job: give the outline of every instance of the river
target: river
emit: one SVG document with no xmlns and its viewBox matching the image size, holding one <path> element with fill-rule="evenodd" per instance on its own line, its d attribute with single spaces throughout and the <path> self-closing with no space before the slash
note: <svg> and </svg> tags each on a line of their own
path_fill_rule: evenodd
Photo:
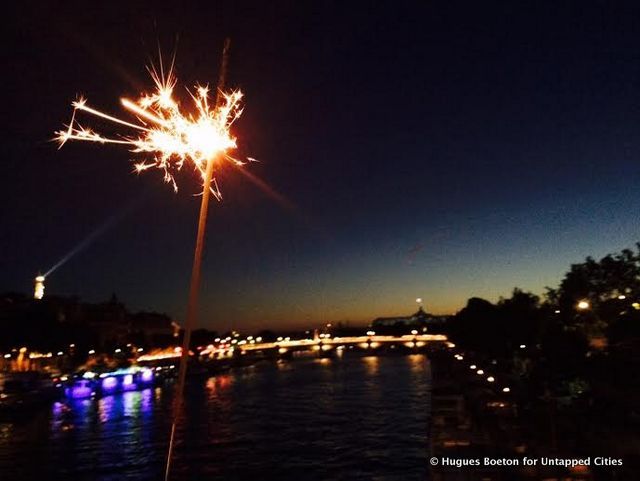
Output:
<svg viewBox="0 0 640 481">
<path fill-rule="evenodd" d="M 173 480 L 423 480 L 428 478 L 428 423 L 430 400 L 430 367 L 425 355 L 412 355 L 353 357 L 267 362 L 232 370 L 208 379 L 192 380 L 187 387 L 184 418 L 178 433 Z M 157 388 L 106 396 L 100 399 L 58 402 L 31 418 L 0 424 L 0 472 L 2 480 L 162 480 L 171 419 L 172 388 Z"/>
</svg>

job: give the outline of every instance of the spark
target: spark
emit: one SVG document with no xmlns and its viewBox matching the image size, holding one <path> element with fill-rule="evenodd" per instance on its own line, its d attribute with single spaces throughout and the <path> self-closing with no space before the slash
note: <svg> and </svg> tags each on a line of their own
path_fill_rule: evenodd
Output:
<svg viewBox="0 0 640 481">
<path fill-rule="evenodd" d="M 55 139 L 61 148 L 68 140 L 92 142 L 103 144 L 116 144 L 129 146 L 131 152 L 142 155 L 142 159 L 134 160 L 134 172 L 140 173 L 153 168 L 162 169 L 165 182 L 170 183 L 177 193 L 178 188 L 174 176 L 187 162 L 199 173 L 204 185 L 206 177 L 206 168 L 209 161 L 227 160 L 238 166 L 245 165 L 244 161 L 231 156 L 229 152 L 237 148 L 237 142 L 230 129 L 243 112 L 241 104 L 243 96 L 242 91 L 218 92 L 219 100 L 211 108 L 209 100 L 210 90 L 208 86 L 196 85 L 194 92 L 187 90 L 193 105 L 192 111 L 185 111 L 173 94 L 178 83 L 171 66 L 166 76 L 161 66 L 159 73 L 155 68 L 147 69 L 156 88 L 150 93 L 144 93 L 136 100 L 120 98 L 121 105 L 136 121 L 125 120 L 89 106 L 85 97 L 80 97 L 72 103 L 73 110 L 70 123 L 62 130 L 55 132 Z M 104 135 L 80 124 L 77 119 L 81 113 L 87 114 L 127 128 L 128 132 L 113 136 Z M 219 201 L 222 195 L 214 178 L 209 190 Z M 256 161 L 252 157 L 247 161 Z"/>
</svg>

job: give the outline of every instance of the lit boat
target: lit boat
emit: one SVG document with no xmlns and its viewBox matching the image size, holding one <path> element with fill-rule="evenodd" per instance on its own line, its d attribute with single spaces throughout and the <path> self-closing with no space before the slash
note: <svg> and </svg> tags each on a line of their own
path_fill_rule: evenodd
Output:
<svg viewBox="0 0 640 481">
<path fill-rule="evenodd" d="M 109 372 L 97 373 L 88 371 L 69 382 L 65 389 L 65 395 L 70 398 L 79 399 L 128 391 L 143 389 L 153 385 L 156 377 L 154 371 L 149 368 L 141 368 L 137 366 L 127 368 Z"/>
</svg>

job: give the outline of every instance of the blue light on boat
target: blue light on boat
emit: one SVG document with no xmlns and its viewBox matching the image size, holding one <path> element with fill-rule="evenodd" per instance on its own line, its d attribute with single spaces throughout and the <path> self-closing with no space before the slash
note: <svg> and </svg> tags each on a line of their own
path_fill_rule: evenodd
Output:
<svg viewBox="0 0 640 481">
<path fill-rule="evenodd" d="M 141 374 L 141 380 L 144 382 L 151 382 L 153 379 L 153 371 L 150 369 L 143 369 L 142 373 Z"/>
<path fill-rule="evenodd" d="M 76 399 L 79 399 L 91 397 L 93 394 L 93 390 L 90 382 L 83 380 L 77 382 L 72 386 L 65 389 L 65 394 L 69 397 Z"/>
<path fill-rule="evenodd" d="M 109 377 L 105 377 L 102 382 L 102 388 L 105 390 L 111 390 L 116 388 L 118 384 L 118 381 L 116 377 L 110 376 Z"/>
<path fill-rule="evenodd" d="M 134 384 L 133 375 L 134 374 L 127 374 L 123 377 L 122 386 L 124 390 L 130 390 L 135 389 L 138 387 Z"/>
</svg>

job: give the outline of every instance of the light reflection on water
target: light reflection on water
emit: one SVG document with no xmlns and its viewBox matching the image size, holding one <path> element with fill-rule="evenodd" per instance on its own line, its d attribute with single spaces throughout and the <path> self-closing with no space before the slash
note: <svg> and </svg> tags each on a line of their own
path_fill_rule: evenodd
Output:
<svg viewBox="0 0 640 481">
<path fill-rule="evenodd" d="M 259 364 L 188 384 L 184 423 L 179 427 L 175 466 L 177 479 L 236 479 L 240 480 L 297 479 L 323 480 L 327 479 L 425 479 L 427 475 L 427 421 L 429 410 L 429 364 L 423 355 L 384 357 L 346 357 Z M 161 479 L 169 431 L 172 399 L 171 389 L 151 388 L 88 400 L 76 400 L 53 404 L 50 410 L 24 422 L 0 423 L 0 472 L 9 474 L 5 479 L 144 480 Z"/>
</svg>

